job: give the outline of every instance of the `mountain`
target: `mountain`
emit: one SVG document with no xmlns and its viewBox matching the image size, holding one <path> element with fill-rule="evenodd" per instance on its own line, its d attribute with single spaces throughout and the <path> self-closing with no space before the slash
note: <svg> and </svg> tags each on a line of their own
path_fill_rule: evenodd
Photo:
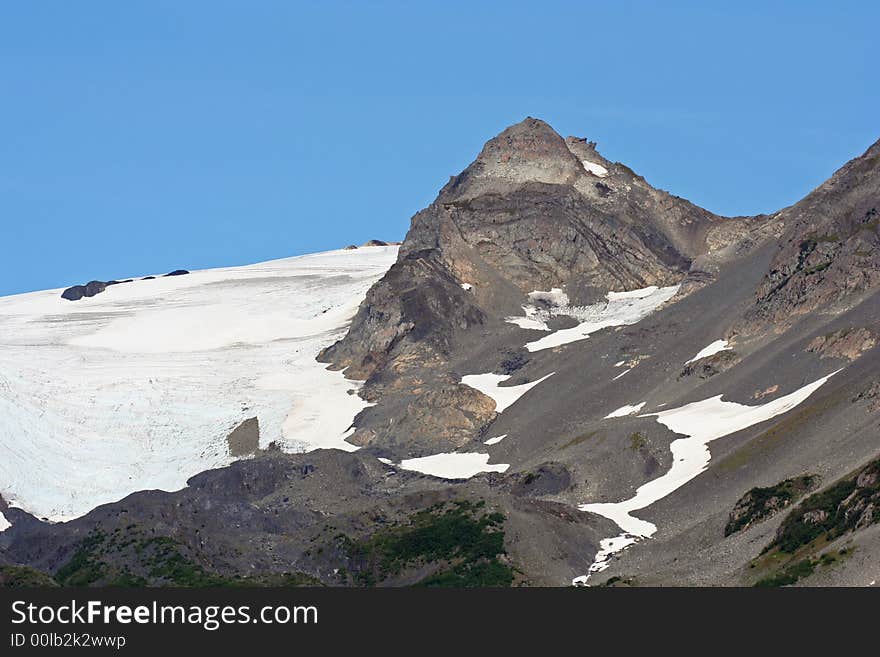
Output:
<svg viewBox="0 0 880 657">
<path fill-rule="evenodd" d="M 798 203 L 767 216 L 721 217 L 654 187 L 624 165 L 605 159 L 590 140 L 562 137 L 541 120 L 529 118 L 499 134 L 414 217 L 402 245 L 362 247 L 245 268 L 114 285 L 92 298 L 62 301 L 58 291 L 0 299 L 4 382 L 0 390 L 2 444 L 15 465 L 0 471 L 0 510 L 8 525 L 0 537 L 0 581 L 47 577 L 59 583 L 411 585 L 868 585 L 880 576 L 880 379 L 877 209 L 880 205 L 880 141 Z M 100 492 L 85 484 L 100 468 L 116 478 Z"/>
</svg>

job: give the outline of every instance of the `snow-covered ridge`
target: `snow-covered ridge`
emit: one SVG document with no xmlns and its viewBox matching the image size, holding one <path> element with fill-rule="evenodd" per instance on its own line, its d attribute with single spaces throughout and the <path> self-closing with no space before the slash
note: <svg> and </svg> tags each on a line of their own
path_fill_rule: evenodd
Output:
<svg viewBox="0 0 880 657">
<path fill-rule="evenodd" d="M 191 475 L 230 463 L 226 435 L 248 417 L 258 417 L 263 448 L 274 440 L 290 452 L 325 447 L 356 449 L 345 441 L 353 416 L 367 404 L 357 395 L 348 393 L 358 385 L 313 360 L 318 351 L 341 336 L 369 287 L 396 261 L 396 245 L 327 252 L 239 267 L 195 271 L 186 276 L 140 280 L 110 287 L 99 295 L 73 302 L 59 298 L 61 289 L 0 298 L 0 492 L 6 500 L 42 518 L 69 519 L 140 489 L 180 489 Z"/>
</svg>

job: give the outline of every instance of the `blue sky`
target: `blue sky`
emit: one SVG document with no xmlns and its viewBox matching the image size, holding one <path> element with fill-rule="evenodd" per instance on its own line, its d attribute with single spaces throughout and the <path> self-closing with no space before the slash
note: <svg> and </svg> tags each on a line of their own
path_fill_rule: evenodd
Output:
<svg viewBox="0 0 880 657">
<path fill-rule="evenodd" d="M 795 201 L 880 137 L 876 36 L 880 2 L 860 2 L 479 2 L 105 1 L 58 1 L 0 4 L 0 295 L 166 270 L 240 264 L 343 246 L 373 238 L 402 240 L 413 213 L 430 202 L 442 185 L 475 157 L 484 141 L 528 115 L 544 118 L 561 133 L 590 137 L 608 159 L 623 161 L 656 185 L 725 215 L 770 212 Z"/>
</svg>

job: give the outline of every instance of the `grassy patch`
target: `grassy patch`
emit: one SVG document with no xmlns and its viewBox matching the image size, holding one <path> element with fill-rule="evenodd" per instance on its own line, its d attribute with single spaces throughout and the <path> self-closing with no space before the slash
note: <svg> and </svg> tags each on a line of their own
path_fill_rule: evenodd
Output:
<svg viewBox="0 0 880 657">
<path fill-rule="evenodd" d="M 0 566 L 0 588 L 23 588 L 46 587 L 58 587 L 57 582 L 49 575 L 43 572 L 27 566 L 15 565 L 7 565 L 5 566 Z"/>
<path fill-rule="evenodd" d="M 172 586 L 182 587 L 283 586 L 320 585 L 320 581 L 301 573 L 266 573 L 247 576 L 232 576 L 211 572 L 186 555 L 186 547 L 175 539 L 165 536 L 146 537 L 130 525 L 125 531 L 116 530 L 112 535 L 97 529 L 83 539 L 70 559 L 56 573 L 55 578 L 62 586 L 82 586 L 97 585 L 123 587 Z"/>
<path fill-rule="evenodd" d="M 643 433 L 639 432 L 636 432 L 629 435 L 630 449 L 634 451 L 639 451 L 647 445 L 647 439 Z"/>
<path fill-rule="evenodd" d="M 786 566 L 780 571 L 757 580 L 753 586 L 757 587 L 776 587 L 792 585 L 798 581 L 811 575 L 820 567 L 830 567 L 851 554 L 852 550 L 848 548 L 844 548 L 836 552 L 825 552 L 817 558 L 807 558 L 795 561 Z"/>
<path fill-rule="evenodd" d="M 505 554 L 503 525 L 504 515 L 496 512 L 485 513 L 483 502 L 456 501 L 448 505 L 437 505 L 413 515 L 408 523 L 380 531 L 365 539 L 357 541 L 341 535 L 337 537 L 337 544 L 342 547 L 354 566 L 354 572 L 349 575 L 356 584 L 370 586 L 401 573 L 408 568 L 434 564 L 440 565 L 438 571 L 418 582 L 418 586 L 447 586 L 464 587 L 487 586 L 510 586 L 514 580 L 514 570 L 501 559 Z"/>
<path fill-rule="evenodd" d="M 814 571 L 817 563 L 810 559 L 803 559 L 777 573 L 759 580 L 753 585 L 757 587 L 776 587 L 790 585 L 795 583 L 800 579 L 811 575 Z"/>
</svg>

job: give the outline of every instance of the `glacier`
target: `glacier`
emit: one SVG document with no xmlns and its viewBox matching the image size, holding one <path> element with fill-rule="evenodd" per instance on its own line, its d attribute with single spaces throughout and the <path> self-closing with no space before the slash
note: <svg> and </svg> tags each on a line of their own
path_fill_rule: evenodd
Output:
<svg viewBox="0 0 880 657">
<path fill-rule="evenodd" d="M 368 404 L 356 394 L 359 384 L 315 361 L 318 351 L 341 337 L 369 288 L 396 260 L 397 246 L 378 246 L 305 255 L 246 266 L 194 271 L 185 276 L 161 277 L 111 286 L 97 296 L 76 301 L 61 300 L 59 289 L 0 298 L 0 448 L 0 493 L 9 504 L 49 520 L 60 521 L 83 515 L 93 508 L 143 489 L 178 490 L 196 473 L 231 463 L 226 437 L 244 419 L 258 417 L 261 448 L 273 442 L 287 452 L 323 448 L 356 449 L 346 441 L 354 416 Z"/>
</svg>

